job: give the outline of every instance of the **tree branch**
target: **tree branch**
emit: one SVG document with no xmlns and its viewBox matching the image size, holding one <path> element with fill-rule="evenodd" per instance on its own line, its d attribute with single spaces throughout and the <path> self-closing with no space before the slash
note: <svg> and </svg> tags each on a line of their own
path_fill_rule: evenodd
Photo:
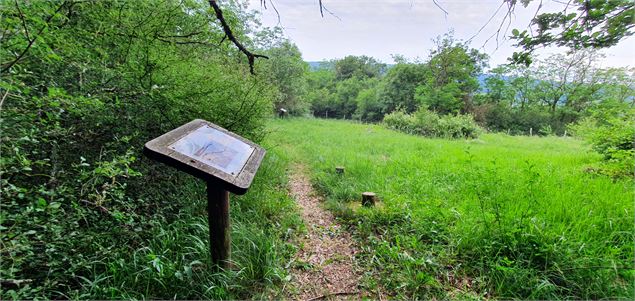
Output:
<svg viewBox="0 0 635 301">
<path fill-rule="evenodd" d="M 254 68 L 254 63 L 256 58 L 263 58 L 267 59 L 270 57 L 263 55 L 259 54 L 255 54 L 250 51 L 237 40 L 228 24 L 225 19 L 222 11 L 215 0 L 209 0 L 209 4 L 214 10 L 215 14 L 217 18 L 220 22 L 227 39 L 229 39 L 246 57 L 247 55 L 250 71 L 250 73 L 255 75 Z"/>
<path fill-rule="evenodd" d="M 56 9 L 54 13 L 49 16 L 45 21 L 45 25 L 37 32 L 36 36 L 29 38 L 29 34 L 24 17 L 20 9 L 17 0 L 16 3 L 16 7 L 20 13 L 20 17 L 25 27 L 25 33 L 26 37 L 29 42 L 25 48 L 13 61 L 6 63 L 2 69 L 1 73 L 7 72 L 12 67 L 21 59 L 24 57 L 24 56 L 32 46 L 37 39 L 48 26 L 48 24 L 66 4 L 66 0 Z"/>
</svg>

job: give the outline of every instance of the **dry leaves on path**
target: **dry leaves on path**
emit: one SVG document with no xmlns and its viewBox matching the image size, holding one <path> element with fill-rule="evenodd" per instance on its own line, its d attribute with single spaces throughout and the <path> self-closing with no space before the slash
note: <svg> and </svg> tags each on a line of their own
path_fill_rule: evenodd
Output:
<svg viewBox="0 0 635 301">
<path fill-rule="evenodd" d="M 302 166 L 296 166 L 292 171 L 290 179 L 290 192 L 301 210 L 301 215 L 307 228 L 307 234 L 299 240 L 300 248 L 295 258 L 295 263 L 291 272 L 293 287 L 297 290 L 295 295 L 289 297 L 293 299 L 304 300 L 331 299 L 359 299 L 358 285 L 360 281 L 360 275 L 355 269 L 354 259 L 357 249 L 351 238 L 350 234 L 337 223 L 334 217 L 330 212 L 323 208 L 321 203 L 322 199 L 315 193 L 306 175 L 305 170 Z"/>
</svg>

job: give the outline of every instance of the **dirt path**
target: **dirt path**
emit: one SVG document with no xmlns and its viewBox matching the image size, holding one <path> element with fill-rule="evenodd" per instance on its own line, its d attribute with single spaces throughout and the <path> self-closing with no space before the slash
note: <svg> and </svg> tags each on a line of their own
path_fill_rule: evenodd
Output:
<svg viewBox="0 0 635 301">
<path fill-rule="evenodd" d="M 297 293 L 289 298 L 300 300 L 308 300 L 359 299 L 358 285 L 360 280 L 359 272 L 355 271 L 354 258 L 357 250 L 348 232 L 339 225 L 332 214 L 322 207 L 321 200 L 313 190 L 303 166 L 295 166 L 290 177 L 290 192 L 300 208 L 302 217 L 307 228 L 307 234 L 299 241 L 300 249 L 296 255 L 292 272 L 292 283 Z"/>
</svg>

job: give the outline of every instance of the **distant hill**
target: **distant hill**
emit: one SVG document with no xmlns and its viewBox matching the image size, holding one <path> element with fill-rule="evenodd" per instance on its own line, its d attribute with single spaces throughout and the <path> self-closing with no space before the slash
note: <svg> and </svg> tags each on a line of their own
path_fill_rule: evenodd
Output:
<svg viewBox="0 0 635 301">
<path fill-rule="evenodd" d="M 308 61 L 307 63 L 309 64 L 311 71 L 314 71 L 322 69 L 328 69 L 333 68 L 333 63 L 329 61 Z"/>
</svg>

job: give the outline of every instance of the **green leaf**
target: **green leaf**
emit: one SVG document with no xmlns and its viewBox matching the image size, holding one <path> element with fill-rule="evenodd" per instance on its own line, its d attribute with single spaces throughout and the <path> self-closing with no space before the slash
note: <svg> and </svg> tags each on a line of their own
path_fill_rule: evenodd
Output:
<svg viewBox="0 0 635 301">
<path fill-rule="evenodd" d="M 39 198 L 36 203 L 37 207 L 42 208 L 46 207 L 48 203 L 47 202 L 45 199 L 41 198 Z"/>
</svg>

